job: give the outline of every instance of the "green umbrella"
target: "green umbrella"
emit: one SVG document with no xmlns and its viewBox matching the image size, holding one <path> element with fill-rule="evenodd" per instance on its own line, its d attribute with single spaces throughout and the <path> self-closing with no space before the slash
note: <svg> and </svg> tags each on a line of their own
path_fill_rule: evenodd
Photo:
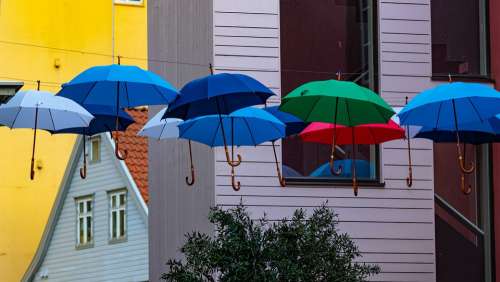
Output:
<svg viewBox="0 0 500 282">
<path fill-rule="evenodd" d="M 387 123 L 395 113 L 391 107 L 378 95 L 374 92 L 353 82 L 346 81 L 336 80 L 315 81 L 306 83 L 295 89 L 282 99 L 280 110 L 294 115 L 306 122 L 324 122 L 328 123 L 339 124 L 350 127 L 364 124 Z M 330 168 L 334 174 L 340 175 L 341 171 L 334 172 L 334 156 L 336 143 L 334 133 L 330 161 Z"/>
</svg>

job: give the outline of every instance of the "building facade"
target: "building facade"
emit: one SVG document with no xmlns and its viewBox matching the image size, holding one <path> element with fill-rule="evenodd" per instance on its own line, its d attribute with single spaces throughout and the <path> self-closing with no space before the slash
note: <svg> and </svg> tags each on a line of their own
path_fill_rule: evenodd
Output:
<svg viewBox="0 0 500 282">
<path fill-rule="evenodd" d="M 129 152 L 129 157 L 124 161 L 118 160 L 114 154 L 114 143 L 108 133 L 87 137 L 88 167 L 88 178 L 82 180 L 79 170 L 83 161 L 82 142 L 81 137 L 76 144 L 43 236 L 36 253 L 22 280 L 27 281 L 148 281 L 148 209 L 146 205 L 148 197 L 147 168 L 147 139 L 136 135 L 147 119 L 147 110 L 128 110 L 136 123 L 130 126 L 125 133 L 121 133 L 121 147 Z"/>
<path fill-rule="evenodd" d="M 412 139 L 413 183 L 411 189 L 405 184 L 408 171 L 407 143 L 403 141 L 390 142 L 377 147 L 362 147 L 356 148 L 368 166 L 358 197 L 353 196 L 349 180 L 320 177 L 314 172 L 324 163 L 328 153 L 324 147 L 306 145 L 289 138 L 279 146 L 282 169 L 288 183 L 287 187 L 281 188 L 278 183 L 270 144 L 238 149 L 243 158 L 242 164 L 236 168 L 236 176 L 242 186 L 240 192 L 234 192 L 230 183 L 230 172 L 225 163 L 223 151 L 195 144 L 193 153 L 198 179 L 194 186 L 188 188 L 183 181 L 189 170 L 187 144 L 182 141 L 150 142 L 150 279 L 155 282 L 166 269 L 164 264 L 169 258 L 177 257 L 186 232 L 194 230 L 212 232 L 206 218 L 209 206 L 218 205 L 230 208 L 242 201 L 256 219 L 266 213 L 269 219 L 279 219 L 291 215 L 293 210 L 303 207 L 309 211 L 326 201 L 339 215 L 341 230 L 350 234 L 357 241 L 363 256 L 360 261 L 380 264 L 382 271 L 373 281 L 457 281 L 447 277 L 437 278 L 451 263 L 450 254 L 436 238 L 446 238 L 436 220 L 453 227 L 454 215 L 436 203 L 435 192 L 441 191 L 444 203 L 472 207 L 468 215 L 485 236 L 469 238 L 467 234 L 453 231 L 459 239 L 467 239 L 475 248 L 481 245 L 481 252 L 469 257 L 482 260 L 464 260 L 474 266 L 473 281 L 492 281 L 491 254 L 491 226 L 485 223 L 491 218 L 491 210 L 479 212 L 479 206 L 490 194 L 487 169 L 480 169 L 473 177 L 475 191 L 484 191 L 470 196 L 460 195 L 458 182 L 449 181 L 454 174 L 446 174 L 451 163 L 456 164 L 456 155 L 446 151 L 451 147 L 436 147 L 429 141 Z M 180 87 L 190 80 L 209 73 L 208 64 L 213 63 L 215 72 L 237 72 L 251 75 L 271 88 L 278 95 L 268 101 L 268 105 L 278 104 L 281 97 L 305 81 L 334 78 L 340 70 L 343 79 L 356 81 L 375 90 L 392 106 L 399 107 L 421 91 L 448 81 L 448 73 L 456 80 L 468 80 L 485 72 L 482 61 L 487 57 L 481 51 L 485 32 L 478 29 L 471 33 L 472 46 L 458 50 L 450 47 L 461 46 L 457 41 L 446 42 L 437 26 L 450 29 L 457 23 L 442 23 L 433 11 L 447 11 L 442 1 L 421 0 L 369 1 L 300 1 L 277 0 L 247 1 L 223 0 L 200 1 L 150 1 L 148 22 L 149 34 L 149 56 L 170 62 L 162 64 L 151 62 L 149 67 Z M 479 13 L 466 18 L 482 28 L 480 12 L 485 8 L 462 0 L 460 6 L 449 13 L 468 11 Z M 489 158 L 479 158 L 481 154 L 489 155 L 485 148 L 477 148 L 477 161 L 484 168 Z M 453 156 L 446 167 L 441 161 L 443 154 Z M 456 203 L 451 200 L 448 191 L 456 192 Z M 462 54 L 470 48 L 475 48 L 473 54 Z M 341 148 L 348 156 L 352 147 Z M 480 82 L 491 84 L 491 79 Z"/>
<path fill-rule="evenodd" d="M 0 81 L 17 81 L 24 84 L 23 89 L 36 89 L 36 81 L 41 80 L 41 90 L 57 92 L 61 84 L 68 81 L 86 68 L 96 65 L 112 64 L 113 56 L 122 56 L 122 63 L 138 65 L 147 69 L 147 1 L 137 0 L 82 1 L 60 0 L 29 1 L 5 0 L 0 2 Z M 34 181 L 29 181 L 29 164 L 33 134 L 31 130 L 11 130 L 2 126 L 0 134 L 3 146 L 0 150 L 0 204 L 3 208 L 0 220 L 0 271 L 2 281 L 19 281 L 31 261 L 41 237 L 71 153 L 75 140 L 75 136 L 52 136 L 45 132 L 39 132 L 37 143 L 36 161 L 38 169 Z"/>
</svg>

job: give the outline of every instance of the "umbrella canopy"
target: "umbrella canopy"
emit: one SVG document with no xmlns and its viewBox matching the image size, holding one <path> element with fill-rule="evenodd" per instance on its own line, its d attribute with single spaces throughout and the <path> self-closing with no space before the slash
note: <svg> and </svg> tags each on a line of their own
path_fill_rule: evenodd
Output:
<svg viewBox="0 0 500 282">
<path fill-rule="evenodd" d="M 398 115 L 402 125 L 414 125 L 443 130 L 469 130 L 473 129 L 478 125 L 487 121 L 494 116 L 499 113 L 500 93 L 491 87 L 476 83 L 453 82 L 440 85 L 434 88 L 424 91 L 411 100 L 401 111 Z M 494 133 L 494 131 L 485 126 L 483 128 L 487 132 Z"/>
<path fill-rule="evenodd" d="M 332 144 L 333 136 L 335 133 L 336 144 L 340 145 L 353 144 L 353 136 L 351 131 L 354 130 L 355 144 L 379 144 L 387 141 L 405 138 L 405 130 L 390 119 L 389 122 L 384 124 L 366 124 L 353 127 L 348 127 L 340 125 L 335 126 L 334 124 L 315 122 L 306 127 L 299 135 L 302 141 L 325 144 Z"/>
<path fill-rule="evenodd" d="M 402 125 L 415 125 L 430 129 L 435 132 L 448 131 L 454 132 L 456 137 L 458 160 L 459 167 L 462 173 L 462 185 L 461 189 L 465 194 L 469 194 L 471 189 L 466 190 L 464 183 L 464 173 L 472 173 L 475 168 L 473 164 L 467 169 L 465 165 L 465 161 L 460 148 L 460 132 L 469 132 L 469 136 L 466 138 L 475 139 L 470 137 L 470 132 L 474 132 L 479 133 L 484 136 L 484 133 L 496 135 L 497 131 L 490 121 L 498 112 L 498 106 L 500 102 L 500 93 L 491 87 L 476 83 L 451 82 L 446 84 L 442 84 L 419 94 L 408 103 L 401 111 L 398 115 Z"/>
<path fill-rule="evenodd" d="M 389 120 L 394 113 L 393 109 L 379 96 L 369 89 L 360 86 L 353 82 L 334 80 L 327 80 L 323 81 L 315 81 L 303 84 L 291 92 L 283 98 L 280 110 L 294 115 L 306 122 L 323 122 L 339 124 L 349 126 L 354 126 L 362 124 L 385 123 Z"/>
<path fill-rule="evenodd" d="M 264 142 L 280 139 L 285 136 L 285 125 L 271 114 L 261 109 L 249 107 L 234 112 L 228 115 L 223 115 L 222 120 L 224 125 L 227 129 L 226 133 L 230 136 L 229 145 L 238 146 L 255 146 Z M 208 115 L 185 121 L 179 124 L 179 134 L 180 138 L 191 140 L 205 144 L 211 147 L 216 147 L 224 145 L 221 128 L 218 115 Z"/>
<path fill-rule="evenodd" d="M 264 108 L 264 110 L 270 113 L 278 119 L 283 123 L 285 124 L 286 128 L 286 136 L 294 135 L 300 133 L 307 125 L 306 123 L 297 117 L 293 115 L 279 110 L 279 106 L 271 106 L 273 107 L 268 107 Z"/>
<path fill-rule="evenodd" d="M 90 123 L 94 116 L 82 107 L 73 101 L 62 97 L 53 96 L 50 92 L 30 90 L 28 91 L 20 91 L 7 103 L 0 106 L 0 123 L 11 128 L 30 128 L 34 129 L 30 177 L 32 181 L 35 175 L 34 166 L 34 160 L 37 129 L 47 130 L 52 132 L 74 127 L 87 127 Z"/>
<path fill-rule="evenodd" d="M 213 147 L 222 146 L 226 144 L 222 130 L 222 125 L 227 129 L 226 133 L 230 136 L 229 143 L 232 147 L 232 155 L 234 155 L 234 146 L 255 146 L 264 142 L 276 140 L 285 137 L 285 125 L 271 114 L 261 109 L 248 107 L 236 111 L 228 115 L 218 116 L 220 115 L 212 115 L 204 116 L 182 122 L 179 126 L 179 134 L 180 138 L 191 140 Z M 231 166 L 231 172 L 233 189 L 239 190 L 241 183 L 235 183 L 234 166 Z"/>
<path fill-rule="evenodd" d="M 365 124 L 352 127 L 348 127 L 334 124 L 316 122 L 312 123 L 302 132 L 299 135 L 302 140 L 306 142 L 310 142 L 326 144 L 332 144 L 332 141 L 339 145 L 352 144 L 352 159 L 354 163 L 352 166 L 352 174 L 354 194 L 357 196 L 357 192 L 356 167 L 355 163 L 356 155 L 355 145 L 360 144 L 378 144 L 392 140 L 401 139 L 405 137 L 405 130 L 398 125 L 393 120 L 389 120 L 387 123 L 381 124 Z M 337 172 L 331 168 L 332 174 L 340 175 L 343 169 L 341 169 Z"/>
<path fill-rule="evenodd" d="M 166 105 L 173 101 L 178 95 L 178 91 L 170 84 L 159 76 L 151 72 L 142 69 L 136 66 L 118 65 L 114 64 L 112 65 L 91 67 L 78 75 L 69 82 L 62 85 L 62 88 L 57 95 L 71 99 L 84 106 L 92 105 L 109 106 L 113 111 L 117 108 L 124 108 L 148 105 Z"/>
<path fill-rule="evenodd" d="M 265 104 L 267 99 L 274 94 L 271 90 L 258 81 L 247 75 L 227 73 L 213 74 L 213 68 L 210 67 L 211 75 L 194 80 L 188 83 L 181 89 L 179 98 L 171 104 L 163 117 L 178 118 L 185 120 L 207 115 L 211 115 L 215 114 L 219 115 L 219 122 L 221 125 L 222 137 L 222 141 L 225 142 L 224 146 L 226 157 L 226 162 L 231 166 L 238 166 L 241 162 L 241 155 L 237 155 L 238 161 L 230 160 L 227 147 L 226 136 L 221 116 L 223 114 L 229 114 L 236 110 L 260 104 Z"/>
<path fill-rule="evenodd" d="M 134 123 L 134 119 L 124 111 L 120 110 L 118 114 L 118 129 L 116 126 L 116 116 L 110 114 L 105 108 L 97 106 L 91 106 L 90 111 L 95 117 L 90 123 L 88 127 L 76 127 L 64 129 L 50 132 L 56 134 L 78 134 L 86 136 L 90 136 L 105 132 L 110 132 L 114 130 L 125 131 L 127 127 Z M 84 136 L 83 141 L 83 168 L 80 168 L 80 175 L 82 179 L 85 179 L 87 174 L 87 168 L 86 139 Z"/>
<path fill-rule="evenodd" d="M 352 171 L 356 170 L 357 177 L 364 178 L 370 178 L 371 167 L 369 162 L 365 160 L 359 159 L 355 160 L 349 159 L 344 159 L 342 160 L 338 160 L 335 164 L 337 169 L 342 168 L 342 171 L 340 175 L 336 175 L 331 173 L 329 166 L 329 162 L 323 164 L 309 174 L 313 177 L 345 178 L 352 177 Z M 354 170 L 354 165 L 356 166 Z"/>
<path fill-rule="evenodd" d="M 229 114 L 236 110 L 247 107 L 261 104 L 265 104 L 267 99 L 271 96 L 275 95 L 270 89 L 258 81 L 251 77 L 243 74 L 221 73 L 220 74 L 210 75 L 194 80 L 186 84 L 180 91 L 180 96 L 169 107 L 163 118 L 171 117 L 178 118 L 185 120 L 195 118 L 200 116 L 216 114 Z"/>
<path fill-rule="evenodd" d="M 57 95 L 69 98 L 73 100 L 87 108 L 94 106 L 99 106 L 108 109 L 109 115 L 114 114 L 116 120 L 115 131 L 119 131 L 119 110 L 125 108 L 148 105 L 156 105 L 167 104 L 171 102 L 178 96 L 178 92 L 174 87 L 157 75 L 151 72 L 147 71 L 135 66 L 114 65 L 92 67 L 86 70 L 64 85 Z M 114 138 L 116 143 L 115 150 L 116 157 L 122 160 L 126 158 L 126 151 L 123 156 L 119 152 L 119 135 Z"/>
<path fill-rule="evenodd" d="M 182 121 L 181 119 L 173 118 L 168 118 L 164 119 L 162 118 L 168 108 L 164 108 L 158 112 L 155 116 L 149 120 L 139 132 L 138 135 L 153 138 L 160 140 L 174 138 L 179 138 L 179 131 L 178 126 Z"/>
<path fill-rule="evenodd" d="M 50 131 L 54 131 L 74 127 L 84 127 L 88 126 L 94 117 L 85 109 L 73 101 L 65 98 L 54 96 L 52 93 L 44 91 L 29 90 L 19 92 L 7 103 L 0 106 L 0 123 L 11 128 L 35 128 L 35 120 L 37 129 L 42 129 Z"/>
</svg>

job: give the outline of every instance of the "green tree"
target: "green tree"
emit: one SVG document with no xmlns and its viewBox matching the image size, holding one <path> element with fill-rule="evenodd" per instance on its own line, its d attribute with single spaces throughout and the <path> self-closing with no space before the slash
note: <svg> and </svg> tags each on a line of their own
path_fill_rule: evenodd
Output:
<svg viewBox="0 0 500 282">
<path fill-rule="evenodd" d="M 309 219 L 303 209 L 296 210 L 292 218 L 273 223 L 265 218 L 256 221 L 252 220 L 243 206 L 239 205 L 233 209 L 225 210 L 214 208 L 209 212 L 209 221 L 215 225 L 215 235 L 211 236 L 197 232 L 186 235 L 187 240 L 181 251 L 185 256 L 185 260 L 168 260 L 167 265 L 170 270 L 162 275 L 162 279 L 169 281 L 293 281 L 320 281 L 357 282 L 364 281 L 371 275 L 379 273 L 379 266 L 355 262 L 354 259 L 360 257 L 360 253 L 356 245 L 347 234 L 339 232 L 336 227 L 338 223 L 337 215 L 324 205 L 315 210 Z"/>
</svg>

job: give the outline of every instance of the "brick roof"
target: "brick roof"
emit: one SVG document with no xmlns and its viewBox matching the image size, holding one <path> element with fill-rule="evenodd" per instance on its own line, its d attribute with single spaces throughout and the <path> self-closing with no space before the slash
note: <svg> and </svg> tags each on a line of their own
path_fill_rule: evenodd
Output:
<svg viewBox="0 0 500 282">
<path fill-rule="evenodd" d="M 119 139 L 120 143 L 119 147 L 121 151 L 127 150 L 128 154 L 125 162 L 145 202 L 147 203 L 149 199 L 148 186 L 148 139 L 137 135 L 138 131 L 144 126 L 148 119 L 148 112 L 147 108 L 128 109 L 127 112 L 135 121 L 135 123 L 129 126 L 125 132 L 119 132 Z"/>
</svg>

